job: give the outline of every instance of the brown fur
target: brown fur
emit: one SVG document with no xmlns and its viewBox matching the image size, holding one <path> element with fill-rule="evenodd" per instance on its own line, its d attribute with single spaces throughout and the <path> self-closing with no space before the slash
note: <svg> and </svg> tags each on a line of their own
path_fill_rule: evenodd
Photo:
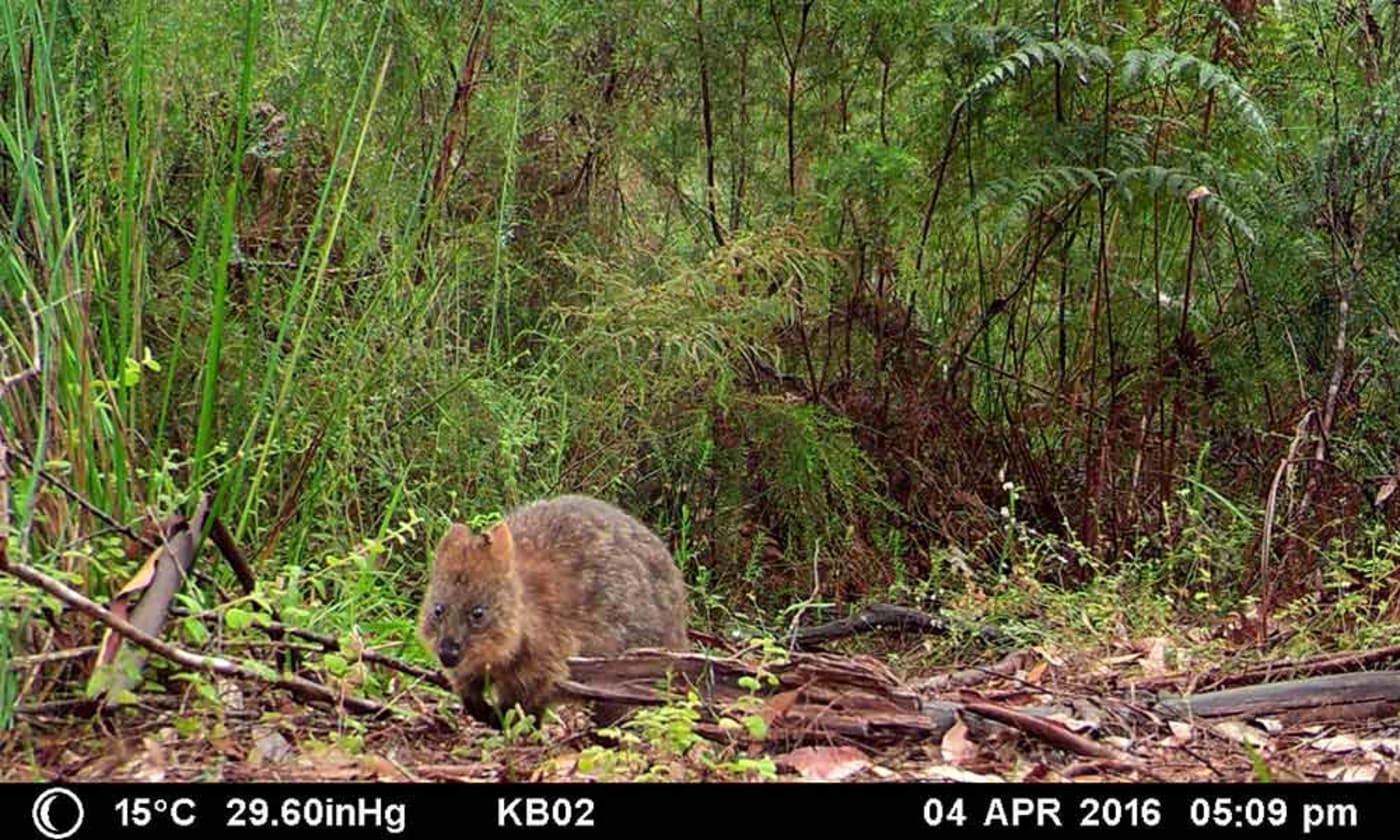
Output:
<svg viewBox="0 0 1400 840">
<path fill-rule="evenodd" d="M 566 659 L 572 656 L 605 656 L 644 646 L 686 651 L 688 610 L 683 579 L 661 539 L 634 518 L 609 503 L 583 496 L 568 495 L 529 504 L 510 513 L 505 520 L 477 535 L 463 524 L 453 524 L 439 542 L 420 614 L 419 632 L 425 646 L 438 657 L 467 712 L 477 720 L 499 726 L 499 714 L 517 703 L 537 719 L 556 698 L 555 685 L 568 674 Z M 624 709 L 597 708 L 594 719 L 601 723 L 616 721 Z M 494 703 L 486 698 L 488 683 L 495 694 Z"/>
</svg>

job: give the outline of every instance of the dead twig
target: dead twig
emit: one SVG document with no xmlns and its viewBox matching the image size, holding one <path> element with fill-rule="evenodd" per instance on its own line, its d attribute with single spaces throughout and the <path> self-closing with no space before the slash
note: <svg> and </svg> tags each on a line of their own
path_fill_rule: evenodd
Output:
<svg viewBox="0 0 1400 840">
<path fill-rule="evenodd" d="M 12 564 L 4 571 L 44 591 L 111 628 L 137 644 L 170 661 L 190 669 L 259 682 L 290 691 L 304 700 L 324 702 L 356 714 L 379 715 L 394 712 L 390 707 L 369 699 L 340 694 L 325 686 L 300 677 L 269 674 L 246 664 L 219 657 L 197 654 L 168 643 L 144 631 L 61 582 L 38 570 L 23 564 Z"/>
<path fill-rule="evenodd" d="M 1280 678 L 1293 679 L 1303 677 L 1339 673 L 1358 672 L 1373 666 L 1392 661 L 1400 661 L 1400 644 L 1373 649 L 1336 654 L 1322 654 L 1300 660 L 1272 661 L 1238 672 L 1216 676 L 1215 672 L 1207 672 L 1195 681 L 1204 691 L 1268 682 Z M 1190 676 L 1184 672 L 1146 679 L 1135 684 L 1138 689 L 1152 691 L 1175 686 Z"/>
<path fill-rule="evenodd" d="M 1081 776 L 1099 773 L 1105 771 L 1119 771 L 1138 772 L 1160 782 L 1166 782 L 1166 779 L 1148 770 L 1140 763 L 1124 762 L 1108 759 L 1100 759 L 1076 763 L 1066 768 L 1059 774 L 1066 778 L 1075 778 Z"/>
<path fill-rule="evenodd" d="M 1400 659 L 1400 644 L 1350 653 L 1321 655 L 1294 662 L 1276 662 L 1250 669 L 1241 673 L 1224 677 L 1214 687 L 1231 687 L 1265 680 L 1285 673 L 1292 677 L 1322 675 L 1326 674 L 1357 671 L 1384 662 Z"/>
<path fill-rule="evenodd" d="M 1109 760 L 1122 765 L 1140 769 L 1143 764 L 1140 760 L 1071 732 L 1057 723 L 996 705 L 977 702 L 964 704 L 967 711 L 1011 726 L 1047 742 L 1080 755 Z"/>
<path fill-rule="evenodd" d="M 36 377 L 41 373 L 38 319 L 37 312 L 30 306 L 27 293 L 21 295 L 21 304 L 27 313 L 32 344 L 30 363 L 17 372 L 0 379 L 0 397 L 11 389 L 28 380 Z"/>
<path fill-rule="evenodd" d="M 237 577 L 245 595 L 254 592 L 256 581 L 250 567 L 221 519 L 216 517 L 213 522 L 210 538 Z"/>
<path fill-rule="evenodd" d="M 1008 654 L 996 663 L 989 666 L 976 666 L 931 677 L 916 683 L 915 688 L 922 693 L 944 691 L 955 688 L 968 688 L 986 682 L 994 677 L 1011 678 L 1019 671 L 1034 664 L 1037 655 L 1031 650 L 1018 650 Z"/>
<path fill-rule="evenodd" d="M 613 657 L 574 657 L 569 660 L 569 678 L 558 685 L 563 700 L 632 705 L 655 705 L 667 702 L 672 691 L 694 690 L 706 707 L 706 719 L 697 724 L 696 731 L 704 737 L 728 738 L 733 734 L 719 725 L 720 719 L 737 709 L 757 707 L 770 728 L 765 738 L 769 744 L 825 742 L 833 738 L 855 740 L 871 746 L 939 738 L 951 723 L 949 715 L 930 714 L 917 696 L 903 687 L 877 659 L 797 652 L 784 660 L 761 665 L 733 657 L 710 657 L 699 653 L 656 650 L 637 650 Z"/>
<path fill-rule="evenodd" d="M 112 517 L 62 480 L 41 468 L 37 468 L 29 457 L 17 449 L 9 449 L 8 454 L 19 460 L 22 465 L 38 474 L 39 478 L 59 489 L 66 497 L 114 531 L 120 533 L 148 550 L 153 550 L 158 547 L 152 540 Z M 5 459 L 0 456 L 0 463 Z"/>
<path fill-rule="evenodd" d="M 48 715 L 83 716 L 89 715 L 97 708 L 99 701 L 95 698 L 66 698 L 27 704 L 20 704 L 15 707 L 15 715 L 25 717 L 36 717 Z"/>
<path fill-rule="evenodd" d="M 789 646 L 795 650 L 812 644 L 834 640 L 877 630 L 892 630 L 925 633 L 945 632 L 950 628 L 947 620 L 911 608 L 881 603 L 874 603 L 865 607 L 856 615 L 813 626 L 797 628 L 789 636 Z M 999 631 L 989 627 L 979 627 L 978 631 L 985 637 L 992 638 L 1000 635 Z"/>
<path fill-rule="evenodd" d="M 322 653 L 341 653 L 348 652 L 354 657 L 365 662 L 379 665 L 414 677 L 446 690 L 451 690 L 450 684 L 444 675 L 437 671 L 421 667 L 372 650 L 347 650 L 336 637 L 289 625 L 273 620 L 256 622 L 251 626 L 265 632 L 280 644 L 283 636 L 300 639 L 311 642 L 318 646 L 317 650 Z M 191 616 L 188 611 L 178 608 L 171 611 L 174 615 Z M 199 615 L 195 618 L 204 618 Z"/>
<path fill-rule="evenodd" d="M 1279 463 L 1272 480 L 1266 504 L 1265 518 L 1260 546 L 1260 579 L 1261 601 L 1259 609 L 1260 623 L 1257 640 L 1262 644 L 1267 638 L 1267 628 L 1272 596 L 1271 581 L 1269 574 L 1269 560 L 1272 549 L 1273 526 L 1275 519 L 1279 486 L 1290 466 L 1296 463 L 1298 449 L 1302 443 L 1308 421 L 1312 414 L 1310 409 L 1299 423 L 1286 455 Z"/>
<path fill-rule="evenodd" d="M 9 669 L 20 670 L 52 663 L 68 661 L 72 659 L 83 658 L 90 655 L 98 650 L 98 645 L 90 645 L 75 648 L 48 652 L 44 653 L 13 657 L 5 664 Z"/>
</svg>

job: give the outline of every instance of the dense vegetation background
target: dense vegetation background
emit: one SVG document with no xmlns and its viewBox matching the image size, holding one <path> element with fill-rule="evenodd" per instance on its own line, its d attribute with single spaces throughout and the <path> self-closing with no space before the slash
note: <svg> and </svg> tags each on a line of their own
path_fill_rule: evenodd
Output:
<svg viewBox="0 0 1400 840">
<path fill-rule="evenodd" d="M 1393 196 L 1400 17 L 1395 3 L 1224 0 L 581 3 L 475 0 L 243 3 L 9 0 L 0 14 L 0 375 L 41 372 L 0 392 L 0 449 L 9 448 L 6 551 L 105 602 L 134 574 L 141 556 L 115 528 L 190 510 L 204 492 L 259 576 L 257 594 L 244 597 L 223 565 L 204 561 L 180 602 L 192 615 L 222 615 L 231 633 L 262 613 L 421 657 L 411 631 L 427 555 L 450 518 L 482 522 L 533 496 L 576 490 L 611 497 L 654 525 L 673 547 L 694 591 L 698 626 L 770 629 L 868 599 L 960 606 L 1034 635 L 1051 603 L 1080 630 L 1193 616 L 1283 614 L 1319 636 L 1379 634 L 1395 603 L 1400 426 L 1399 227 Z M 2 577 L 4 644 L 25 652 L 97 641 L 54 619 L 53 603 Z M 4 673 L 4 718 L 26 688 Z M 207 624 L 176 626 L 189 644 L 206 644 Z"/>
</svg>

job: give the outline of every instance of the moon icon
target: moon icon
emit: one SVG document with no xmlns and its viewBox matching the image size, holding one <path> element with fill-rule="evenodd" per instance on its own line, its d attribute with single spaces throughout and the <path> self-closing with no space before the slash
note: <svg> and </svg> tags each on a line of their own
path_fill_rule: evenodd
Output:
<svg viewBox="0 0 1400 840">
<path fill-rule="evenodd" d="M 35 828 L 45 837 L 51 840 L 63 840 L 75 834 L 84 821 L 84 810 L 80 799 L 70 790 L 60 787 L 47 789 L 35 799 L 31 814 Z M 71 826 L 64 831 L 54 824 L 50 811 L 55 801 L 61 797 L 67 797 L 76 809 L 76 815 Z"/>
</svg>

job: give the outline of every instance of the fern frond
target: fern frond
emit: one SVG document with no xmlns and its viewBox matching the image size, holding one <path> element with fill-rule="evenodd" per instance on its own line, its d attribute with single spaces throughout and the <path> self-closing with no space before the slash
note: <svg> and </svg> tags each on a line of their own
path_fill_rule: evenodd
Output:
<svg viewBox="0 0 1400 840">
<path fill-rule="evenodd" d="M 1016 205 L 1028 211 L 1037 207 L 1046 205 L 1084 187 L 1100 189 L 1107 183 L 1111 183 L 1114 175 L 1111 171 L 1072 166 L 1055 166 L 1036 171 L 1027 179 L 1015 201 Z"/>
<path fill-rule="evenodd" d="M 1029 72 L 1036 67 L 1051 64 L 1074 69 L 1109 69 L 1114 65 L 1106 49 L 1096 45 L 1086 45 L 1074 40 L 1067 39 L 1059 41 L 1037 41 L 1026 44 L 1005 57 L 966 90 L 957 105 L 957 109 L 964 108 L 973 100 L 1008 81 Z"/>
<path fill-rule="evenodd" d="M 1127 169 L 1119 173 L 1116 189 L 1126 204 L 1139 200 L 1141 194 L 1152 196 L 1160 195 L 1176 199 L 1185 199 L 1193 190 L 1202 185 L 1200 179 L 1180 169 L 1154 165 Z M 1214 217 L 1234 231 L 1237 236 L 1250 243 L 1257 242 L 1255 231 L 1246 219 L 1217 195 L 1212 192 L 1198 199 L 1200 206 L 1208 217 Z"/>
<path fill-rule="evenodd" d="M 1193 80 L 1201 90 L 1216 93 L 1229 101 L 1246 123 L 1267 139 L 1270 134 L 1270 126 L 1262 110 L 1249 93 L 1225 68 L 1193 55 L 1165 48 L 1153 50 L 1129 50 L 1122 59 L 1123 76 L 1126 83 L 1133 84 L 1143 79 L 1149 79 L 1156 82 L 1166 82 L 1180 79 Z"/>
<path fill-rule="evenodd" d="M 951 21 L 938 21 L 931 26 L 931 31 L 936 39 L 948 47 L 961 48 L 970 46 L 983 53 L 991 54 L 1003 48 L 1008 44 L 1020 47 L 1033 43 L 1037 40 L 1031 31 L 1015 25 L 1003 23 L 992 26 Z"/>
<path fill-rule="evenodd" d="M 1116 179 L 1116 174 L 1109 170 L 1064 165 L 1044 168 L 1032 172 L 1018 182 L 998 181 L 993 189 L 979 194 L 978 208 L 1000 207 L 998 214 L 990 223 L 992 230 L 999 233 L 1022 221 L 1038 208 L 1051 207 L 1065 200 L 1070 196 L 1087 188 L 1098 190 L 1110 188 Z"/>
</svg>

